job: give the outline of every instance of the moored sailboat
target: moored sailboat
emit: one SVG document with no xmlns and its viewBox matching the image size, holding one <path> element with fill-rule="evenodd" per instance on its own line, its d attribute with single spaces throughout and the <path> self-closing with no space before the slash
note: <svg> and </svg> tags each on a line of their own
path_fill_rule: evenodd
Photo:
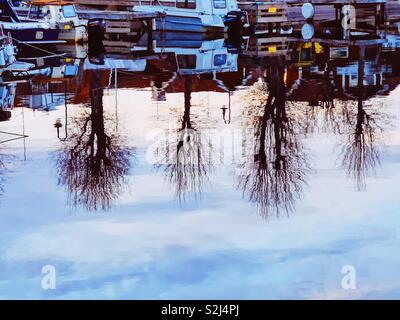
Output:
<svg viewBox="0 0 400 320">
<path fill-rule="evenodd" d="M 71 2 L 63 0 L 33 0 L 27 3 L 27 7 L 17 9 L 22 21 L 27 20 L 35 20 L 45 22 L 49 24 L 51 28 L 57 28 L 60 30 L 58 38 L 69 42 L 83 42 L 87 41 L 87 26 L 80 20 L 76 11 L 75 5 Z"/>
<path fill-rule="evenodd" d="M 34 21 L 26 20 L 22 21 L 18 15 L 10 0 L 0 0 L 0 24 L 6 34 L 10 34 L 11 38 L 19 43 L 36 44 L 47 44 L 60 42 L 59 38 L 60 28 L 51 28 L 48 22 L 42 21 Z"/>
</svg>

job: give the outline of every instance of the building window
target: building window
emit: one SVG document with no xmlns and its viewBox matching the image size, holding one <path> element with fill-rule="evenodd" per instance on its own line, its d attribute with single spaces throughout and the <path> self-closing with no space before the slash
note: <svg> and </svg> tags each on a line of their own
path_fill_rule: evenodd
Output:
<svg viewBox="0 0 400 320">
<path fill-rule="evenodd" d="M 217 66 L 222 66 L 226 64 L 227 58 L 226 54 L 216 54 L 214 57 L 214 66 L 219 67 Z"/>
<path fill-rule="evenodd" d="M 72 18 L 76 17 L 76 13 L 75 9 L 73 5 L 64 5 L 63 7 L 62 5 L 62 10 L 64 18 Z"/>
<path fill-rule="evenodd" d="M 196 55 L 177 55 L 177 59 L 179 67 L 179 68 L 184 69 L 195 69 L 196 67 Z"/>
<path fill-rule="evenodd" d="M 35 19 L 42 19 L 44 16 L 44 12 L 45 10 L 40 6 L 36 6 L 32 5 L 29 10 L 28 17 L 28 18 Z"/>
<path fill-rule="evenodd" d="M 196 0 L 176 0 L 176 7 L 178 8 L 195 9 L 196 7 Z"/>
<path fill-rule="evenodd" d="M 214 8 L 219 9 L 225 9 L 226 7 L 226 0 L 213 0 Z"/>
</svg>

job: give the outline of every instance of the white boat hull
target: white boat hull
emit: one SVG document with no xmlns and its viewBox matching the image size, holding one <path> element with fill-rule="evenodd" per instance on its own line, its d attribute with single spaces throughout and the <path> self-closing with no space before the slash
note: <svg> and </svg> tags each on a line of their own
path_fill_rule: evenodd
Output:
<svg viewBox="0 0 400 320">
<path fill-rule="evenodd" d="M 189 10 L 180 10 L 179 8 L 155 6 L 135 6 L 133 11 L 146 12 L 157 12 L 166 15 L 162 18 L 156 19 L 156 30 L 161 31 L 175 31 L 184 32 L 207 33 L 220 33 L 225 31 L 225 26 L 222 16 L 188 11 Z"/>
</svg>

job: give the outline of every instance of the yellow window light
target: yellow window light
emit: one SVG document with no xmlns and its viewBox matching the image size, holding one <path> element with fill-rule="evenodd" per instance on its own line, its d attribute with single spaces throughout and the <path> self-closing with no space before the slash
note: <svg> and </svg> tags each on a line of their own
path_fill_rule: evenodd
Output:
<svg viewBox="0 0 400 320">
<path fill-rule="evenodd" d="M 317 42 L 314 44 L 315 48 L 315 52 L 318 54 L 323 53 L 324 51 L 323 46 Z"/>
</svg>

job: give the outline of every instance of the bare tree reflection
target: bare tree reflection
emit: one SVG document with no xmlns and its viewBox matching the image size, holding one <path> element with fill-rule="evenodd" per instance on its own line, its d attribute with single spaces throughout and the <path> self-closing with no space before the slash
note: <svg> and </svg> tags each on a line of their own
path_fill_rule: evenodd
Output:
<svg viewBox="0 0 400 320">
<path fill-rule="evenodd" d="M 100 209 L 108 211 L 121 192 L 131 165 L 130 159 L 132 155 L 132 150 L 122 145 L 121 137 L 115 132 L 111 133 L 106 133 L 113 125 L 107 126 L 103 108 L 103 89 L 100 83 L 100 73 L 94 70 L 90 95 L 91 101 L 91 112 L 82 115 L 74 119 L 73 127 L 69 129 L 71 133 L 64 142 L 64 148 L 56 155 L 56 167 L 58 175 L 58 183 L 66 187 L 69 195 L 69 202 L 73 207 L 82 206 L 88 210 L 93 211 Z"/>
<path fill-rule="evenodd" d="M 256 204 L 261 215 L 268 217 L 272 213 L 279 215 L 282 209 L 287 213 L 293 210 L 297 199 L 301 196 L 307 175 L 310 170 L 309 162 L 298 134 L 295 122 L 288 116 L 286 102 L 286 90 L 284 80 L 284 67 L 283 62 L 268 65 L 266 80 L 268 88 L 268 95 L 264 104 L 262 115 L 255 123 L 255 136 L 256 140 L 253 160 L 251 160 L 249 166 L 243 165 L 239 185 L 245 195 Z"/>
<path fill-rule="evenodd" d="M 337 74 L 336 69 L 333 64 L 328 61 L 325 63 L 322 78 L 318 78 L 318 82 L 320 81 L 322 85 L 320 95 L 318 95 L 319 100 L 314 103 L 309 102 L 304 112 L 304 116 L 300 124 L 303 129 L 303 134 L 308 135 L 314 133 L 327 133 L 332 132 L 336 134 L 341 134 L 346 126 L 346 122 L 344 120 L 345 114 L 338 112 L 338 110 L 345 111 L 343 108 L 337 108 L 338 104 L 340 105 L 340 101 L 334 99 L 335 95 L 335 91 L 338 87 L 335 81 Z"/>
<path fill-rule="evenodd" d="M 4 185 L 6 182 L 7 178 L 7 174 L 11 173 L 10 172 L 10 165 L 16 161 L 16 159 L 15 155 L 12 155 L 4 153 L 0 153 L 0 196 L 4 195 L 5 190 Z"/>
<path fill-rule="evenodd" d="M 174 130 L 172 140 L 167 133 L 165 144 L 161 151 L 162 155 L 155 165 L 157 169 L 163 170 L 165 177 L 175 188 L 175 195 L 180 203 L 186 202 L 190 196 L 196 199 L 201 196 L 204 186 L 209 180 L 208 176 L 212 168 L 211 160 L 206 158 L 206 146 L 202 139 L 202 135 L 199 128 L 196 128 L 191 118 L 191 109 L 192 75 L 184 75 L 184 108 L 183 115 L 181 119 L 180 127 Z M 210 148 L 210 143 L 207 147 Z"/>
<path fill-rule="evenodd" d="M 383 119 L 378 115 L 367 114 L 363 104 L 364 94 L 364 70 L 365 64 L 364 59 L 365 49 L 360 47 L 360 58 L 358 64 L 358 83 L 357 112 L 355 118 L 355 129 L 348 135 L 347 140 L 343 145 L 341 154 L 342 158 L 342 166 L 347 169 L 348 176 L 354 179 L 358 190 L 363 190 L 366 188 L 365 179 L 369 174 L 374 172 L 375 168 L 380 164 L 380 151 L 377 143 L 378 135 L 383 132 L 383 127 L 380 122 Z M 351 116 L 347 116 L 349 123 L 353 124 L 351 120 Z M 346 113 L 349 113 L 348 108 Z"/>
<path fill-rule="evenodd" d="M 4 177 L 6 171 L 6 167 L 4 162 L 3 160 L 3 156 L 4 155 L 0 154 L 0 197 L 4 192 L 4 188 L 3 186 L 5 178 Z"/>
</svg>

